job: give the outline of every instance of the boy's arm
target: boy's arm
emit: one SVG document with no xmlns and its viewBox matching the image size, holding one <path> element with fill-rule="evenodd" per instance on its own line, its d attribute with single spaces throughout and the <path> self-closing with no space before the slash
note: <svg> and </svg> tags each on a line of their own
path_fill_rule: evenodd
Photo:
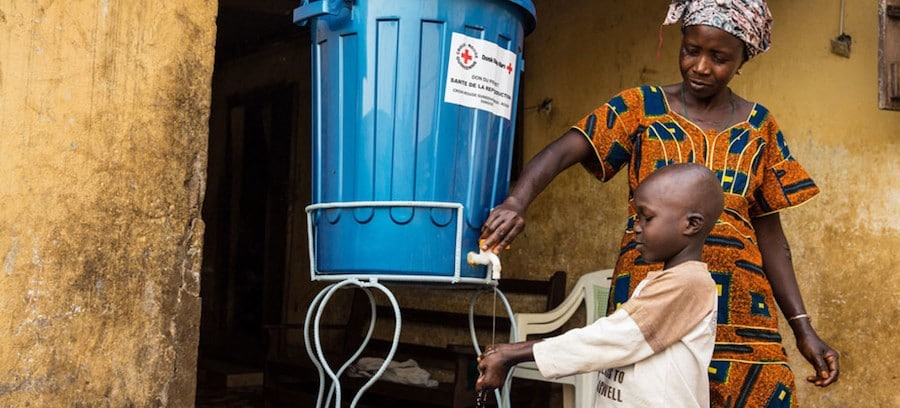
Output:
<svg viewBox="0 0 900 408">
<path fill-rule="evenodd" d="M 570 330 L 559 336 L 547 339 L 533 346 L 534 359 L 542 375 L 548 378 L 559 378 L 574 374 L 596 371 L 608 368 L 625 366 L 652 356 L 653 350 L 646 341 L 635 321 L 624 310 L 620 309 L 610 315 L 600 319 L 588 326 Z"/>
<path fill-rule="evenodd" d="M 653 354 L 653 350 L 645 340 L 638 326 L 625 311 L 620 309 L 612 315 L 600 319 L 587 327 L 571 330 L 562 335 L 544 340 L 536 340 L 507 344 L 497 344 L 487 349 L 478 359 L 478 367 L 481 374 L 476 384 L 476 389 L 488 389 L 499 388 L 503 383 L 510 368 L 519 363 L 529 361 L 536 361 L 541 374 L 548 378 L 558 378 L 577 373 L 595 371 L 606 368 L 624 366 L 648 357 Z"/>
</svg>

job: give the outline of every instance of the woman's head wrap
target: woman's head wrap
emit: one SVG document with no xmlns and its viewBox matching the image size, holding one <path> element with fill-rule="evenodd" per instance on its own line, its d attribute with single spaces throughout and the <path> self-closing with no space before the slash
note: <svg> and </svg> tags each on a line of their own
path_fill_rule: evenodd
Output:
<svg viewBox="0 0 900 408">
<path fill-rule="evenodd" d="M 718 28 L 735 36 L 745 43 L 748 59 L 767 50 L 770 45 L 770 35 L 772 24 L 772 16 L 764 0 L 673 0 L 669 7 L 667 15 L 663 25 L 674 24 L 681 18 L 684 27 L 695 25 L 706 25 Z"/>
</svg>

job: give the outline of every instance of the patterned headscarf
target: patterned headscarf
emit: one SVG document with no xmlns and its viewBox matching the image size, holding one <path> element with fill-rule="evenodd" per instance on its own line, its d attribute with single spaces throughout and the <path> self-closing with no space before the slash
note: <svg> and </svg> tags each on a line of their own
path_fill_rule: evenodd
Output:
<svg viewBox="0 0 900 408">
<path fill-rule="evenodd" d="M 718 28 L 735 36 L 745 43 L 748 59 L 767 50 L 770 45 L 770 35 L 772 24 L 772 16 L 764 0 L 673 0 L 669 7 L 667 15 L 663 25 L 674 24 L 681 18 L 684 27 L 695 25 L 706 25 Z"/>
</svg>

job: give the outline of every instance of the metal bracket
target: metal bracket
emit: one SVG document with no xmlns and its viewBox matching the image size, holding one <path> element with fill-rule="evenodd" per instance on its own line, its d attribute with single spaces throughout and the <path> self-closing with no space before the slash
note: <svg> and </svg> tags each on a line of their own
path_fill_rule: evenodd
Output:
<svg viewBox="0 0 900 408">
<path fill-rule="evenodd" d="M 321 0 L 315 1 L 309 0 L 305 0 L 301 5 L 293 10 L 293 19 L 294 23 L 304 27 L 310 19 L 326 15 L 338 15 L 351 7 L 346 0 Z"/>
</svg>

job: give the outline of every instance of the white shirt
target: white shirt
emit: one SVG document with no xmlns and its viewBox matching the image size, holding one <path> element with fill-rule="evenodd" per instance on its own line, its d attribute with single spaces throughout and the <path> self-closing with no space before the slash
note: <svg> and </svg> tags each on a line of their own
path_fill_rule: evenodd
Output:
<svg viewBox="0 0 900 408">
<path fill-rule="evenodd" d="M 535 362 L 542 375 L 548 378 L 557 378 L 579 373 L 597 371 L 599 378 L 594 407 L 709 407 L 708 369 L 715 342 L 717 291 L 715 283 L 710 276 L 706 264 L 698 261 L 688 261 L 667 270 L 652 272 L 639 284 L 629 300 L 620 306 L 616 312 L 589 325 L 537 343 L 533 347 Z"/>
</svg>

